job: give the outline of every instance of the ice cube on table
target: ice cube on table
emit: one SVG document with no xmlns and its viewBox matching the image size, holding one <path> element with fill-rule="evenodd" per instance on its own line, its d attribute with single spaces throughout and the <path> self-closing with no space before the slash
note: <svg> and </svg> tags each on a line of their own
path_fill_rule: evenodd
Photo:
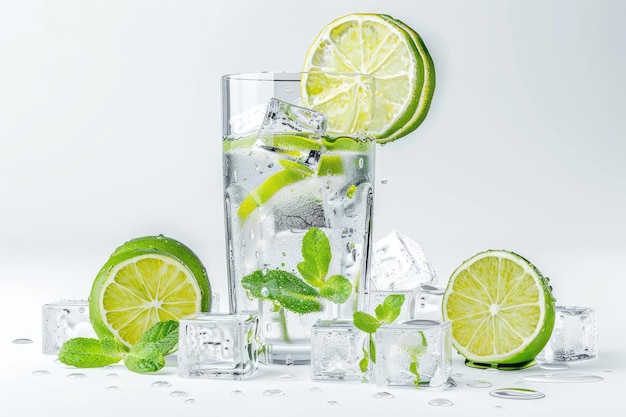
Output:
<svg viewBox="0 0 626 417">
<path fill-rule="evenodd" d="M 451 323 L 420 320 L 414 320 L 400 324 L 386 324 L 379 327 L 375 334 L 376 362 L 374 366 L 374 378 L 377 386 L 412 385 L 416 386 L 442 389 L 446 387 L 452 373 Z"/>
<path fill-rule="evenodd" d="M 552 334 L 548 342 L 536 359 L 541 362 L 571 362 L 595 359 L 598 357 L 598 345 L 597 318 L 595 309 L 587 307 L 571 306 L 555 306 L 555 323 Z"/>
<path fill-rule="evenodd" d="M 371 277 L 372 288 L 379 290 L 411 290 L 416 288 L 420 285 L 434 285 L 437 281 L 437 276 L 434 269 L 420 245 L 397 231 L 391 233 L 374 244 L 371 266 L 372 270 Z"/>
<path fill-rule="evenodd" d="M 312 328 L 311 343 L 311 379 L 316 380 L 367 380 L 368 372 L 361 372 L 360 363 L 364 356 L 364 349 L 368 350 L 368 335 L 355 327 L 352 321 L 319 320 Z"/>
<path fill-rule="evenodd" d="M 259 338 L 259 319 L 257 314 L 198 313 L 181 319 L 179 329 L 179 340 L 177 356 L 178 364 L 178 373 L 181 377 L 204 378 L 219 378 L 241 380 L 253 375 L 258 369 L 258 356 L 263 344 Z"/>
<path fill-rule="evenodd" d="M 46 304 L 42 308 L 42 352 L 45 354 L 57 354 L 64 342 L 72 338 L 83 337 L 95 338 L 96 336 L 89 318 L 89 305 L 87 300 L 62 300 Z"/>
<path fill-rule="evenodd" d="M 258 133 L 256 146 L 268 151 L 280 153 L 283 158 L 297 162 L 307 168 L 317 167 L 322 151 L 322 145 L 321 138 L 327 128 L 327 118 L 323 113 L 288 103 L 272 97 L 268 104 L 264 119 Z M 291 135 L 292 139 L 286 140 L 284 135 Z M 299 135 L 301 140 L 296 140 Z"/>
</svg>

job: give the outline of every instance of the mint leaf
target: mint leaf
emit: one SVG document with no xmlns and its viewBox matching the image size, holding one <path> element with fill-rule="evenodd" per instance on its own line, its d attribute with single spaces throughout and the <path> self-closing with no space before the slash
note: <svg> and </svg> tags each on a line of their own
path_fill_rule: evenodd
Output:
<svg viewBox="0 0 626 417">
<path fill-rule="evenodd" d="M 369 336 L 369 344 L 370 358 L 372 362 L 372 363 L 376 363 L 376 350 L 374 338 L 372 333 Z"/>
<path fill-rule="evenodd" d="M 117 340 L 113 337 L 108 337 L 99 340 L 102 347 L 104 353 L 111 356 L 122 355 L 128 352 L 129 348 L 124 345 Z"/>
<path fill-rule="evenodd" d="M 404 303 L 405 297 L 403 294 L 391 294 L 386 297 L 382 304 L 378 305 L 375 309 L 375 312 L 377 319 L 384 323 L 391 323 L 400 315 L 401 311 L 402 304 Z"/>
<path fill-rule="evenodd" d="M 413 382 L 416 388 L 417 387 L 418 387 L 421 380 L 421 377 L 419 373 L 419 363 L 418 361 L 414 361 L 409 364 L 409 370 L 415 377 L 414 381 Z"/>
<path fill-rule="evenodd" d="M 320 289 L 320 295 L 325 298 L 337 304 L 342 304 L 348 300 L 352 292 L 352 285 L 348 279 L 341 275 L 333 275 L 325 281 Z"/>
<path fill-rule="evenodd" d="M 139 342 L 151 343 L 155 343 L 162 355 L 166 355 L 172 353 L 176 350 L 178 342 L 178 336 L 179 322 L 172 320 L 167 320 L 169 321 L 157 322 L 140 337 Z"/>
<path fill-rule="evenodd" d="M 369 359 L 367 350 L 363 349 L 364 356 L 359 362 L 359 367 L 360 371 L 364 373 L 365 372 L 367 371 L 369 364 Z"/>
<path fill-rule="evenodd" d="M 353 314 L 353 322 L 354 326 L 360 330 L 365 332 L 371 334 L 375 333 L 378 328 L 382 323 L 375 317 L 369 314 L 359 311 L 358 311 Z"/>
<path fill-rule="evenodd" d="M 249 290 L 253 297 L 263 300 L 271 300 L 279 303 L 285 309 L 301 314 L 323 311 L 323 306 L 319 300 L 319 292 L 296 276 L 288 272 L 279 270 L 269 270 L 266 274 L 259 270 L 242 278 L 242 285 L 245 289 Z"/>
<path fill-rule="evenodd" d="M 138 373 L 148 373 L 155 372 L 163 368 L 165 364 L 165 358 L 156 343 L 148 342 L 137 342 L 130 350 L 128 354 L 124 357 L 124 362 L 126 366 L 130 371 Z"/>
<path fill-rule="evenodd" d="M 73 338 L 65 342 L 62 346 L 58 354 L 58 358 L 62 363 L 79 368 L 90 368 L 101 367 L 119 362 L 122 358 L 122 354 L 117 351 L 105 350 L 98 339 L 88 338 Z"/>
<path fill-rule="evenodd" d="M 321 287 L 327 274 L 330 263 L 332 257 L 329 240 L 321 229 L 317 228 L 310 228 L 305 235 L 302 242 L 302 255 L 304 260 L 297 265 L 298 270 L 306 282 L 315 287 Z"/>
</svg>

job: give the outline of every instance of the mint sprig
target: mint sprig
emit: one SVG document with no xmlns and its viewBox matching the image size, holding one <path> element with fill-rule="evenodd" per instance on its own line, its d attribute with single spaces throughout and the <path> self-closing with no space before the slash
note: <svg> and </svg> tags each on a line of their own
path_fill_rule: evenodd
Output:
<svg viewBox="0 0 626 417">
<path fill-rule="evenodd" d="M 355 327 L 364 332 L 369 334 L 369 354 L 364 348 L 364 358 L 360 361 L 359 365 L 362 372 L 366 371 L 370 361 L 376 364 L 376 349 L 373 335 L 380 326 L 384 324 L 391 324 L 400 315 L 402 306 L 405 300 L 405 294 L 389 294 L 381 304 L 374 309 L 375 316 L 364 312 L 358 311 L 353 314 L 353 322 Z"/>
<path fill-rule="evenodd" d="M 353 289 L 349 280 L 341 275 L 334 275 L 327 277 L 332 257 L 329 239 L 320 228 L 310 228 L 303 237 L 301 250 L 303 261 L 297 264 L 297 268 L 303 278 L 297 276 L 290 272 L 277 269 L 265 270 L 258 270 L 242 278 L 241 283 L 244 289 L 248 290 L 252 297 L 262 300 L 274 301 L 276 311 L 280 311 L 281 307 L 292 312 L 303 314 L 323 311 L 324 305 L 320 302 L 320 297 L 338 304 L 344 303 L 349 299 Z"/>
<path fill-rule="evenodd" d="M 163 368 L 165 364 L 165 356 L 175 351 L 178 343 L 178 322 L 170 320 L 163 322 L 159 322 L 154 325 L 143 334 L 138 342 L 129 349 L 124 346 L 114 339 L 74 338 L 65 342 L 59 351 L 58 358 L 62 363 L 79 368 L 87 368 L 100 367 L 117 363 L 123 360 L 127 368 L 131 371 L 139 373 L 146 373 L 155 372 Z"/>
</svg>

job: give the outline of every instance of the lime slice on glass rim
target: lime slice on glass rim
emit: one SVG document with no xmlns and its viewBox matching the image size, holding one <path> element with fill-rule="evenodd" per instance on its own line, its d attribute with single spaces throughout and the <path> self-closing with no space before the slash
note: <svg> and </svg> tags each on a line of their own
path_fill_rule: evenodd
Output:
<svg viewBox="0 0 626 417">
<path fill-rule="evenodd" d="M 365 116 L 373 115 L 368 133 L 379 143 L 386 143 L 397 139 L 413 131 L 424 119 L 429 109 L 435 85 L 435 75 L 433 62 L 419 35 L 403 23 L 386 15 L 374 14 L 351 14 L 335 20 L 325 26 L 311 45 L 306 55 L 304 67 L 305 74 L 301 83 L 304 106 L 323 112 L 328 118 L 328 132 L 340 132 Z M 375 87 L 374 110 L 362 105 L 358 111 L 346 112 L 346 104 L 359 97 L 346 97 L 347 84 L 355 81 L 335 75 L 342 72 L 369 74 L 375 77 Z M 367 89 L 360 89 L 362 95 L 368 94 Z"/>
<path fill-rule="evenodd" d="M 518 369 L 531 365 L 537 355 L 547 343 L 551 335 L 555 320 L 554 299 L 547 281 L 534 265 L 515 253 L 503 250 L 489 250 L 475 255 L 461 264 L 453 273 L 445 291 L 442 303 L 444 321 L 451 322 L 453 345 L 467 360 L 468 365 L 479 367 L 493 367 L 503 369 Z"/>
<path fill-rule="evenodd" d="M 183 316 L 202 311 L 210 311 L 211 299 L 211 288 L 205 268 L 191 249 L 174 239 L 160 235 L 137 238 L 125 243 L 116 249 L 98 273 L 92 287 L 89 299 L 90 320 L 97 335 L 100 339 L 114 338 L 127 347 L 133 346 L 140 338 L 142 334 L 157 322 L 171 320 L 179 321 Z"/>
</svg>

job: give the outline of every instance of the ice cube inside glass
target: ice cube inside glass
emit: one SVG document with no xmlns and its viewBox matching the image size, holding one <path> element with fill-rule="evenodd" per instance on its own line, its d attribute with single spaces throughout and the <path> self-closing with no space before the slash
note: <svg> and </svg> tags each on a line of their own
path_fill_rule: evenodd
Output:
<svg viewBox="0 0 626 417">
<path fill-rule="evenodd" d="M 316 380 L 368 380 L 368 372 L 361 370 L 360 363 L 363 359 L 368 348 L 368 335 L 355 327 L 352 321 L 334 320 L 320 320 L 312 327 L 311 346 L 311 379 Z"/>
<path fill-rule="evenodd" d="M 547 344 L 536 359 L 541 362 L 571 362 L 595 359 L 598 357 L 598 345 L 597 322 L 596 310 L 588 307 L 570 306 L 555 306 L 555 323 L 552 334 Z"/>
<path fill-rule="evenodd" d="M 258 370 L 258 358 L 262 345 L 259 339 L 259 320 L 256 314 L 198 313 L 184 318 L 180 321 L 178 353 L 178 373 L 181 377 L 198 378 L 219 378 L 240 380 L 248 378 Z"/>
<path fill-rule="evenodd" d="M 398 324 L 381 325 L 375 333 L 376 362 L 374 366 L 374 378 L 377 386 L 396 386 L 409 385 L 439 389 L 445 388 L 452 373 L 452 352 L 450 323 L 425 320 L 414 320 Z"/>
<path fill-rule="evenodd" d="M 57 354 L 64 342 L 70 339 L 78 337 L 96 337 L 89 318 L 89 305 L 87 300 L 61 300 L 43 305 L 42 310 L 42 352 L 45 354 Z"/>
</svg>

